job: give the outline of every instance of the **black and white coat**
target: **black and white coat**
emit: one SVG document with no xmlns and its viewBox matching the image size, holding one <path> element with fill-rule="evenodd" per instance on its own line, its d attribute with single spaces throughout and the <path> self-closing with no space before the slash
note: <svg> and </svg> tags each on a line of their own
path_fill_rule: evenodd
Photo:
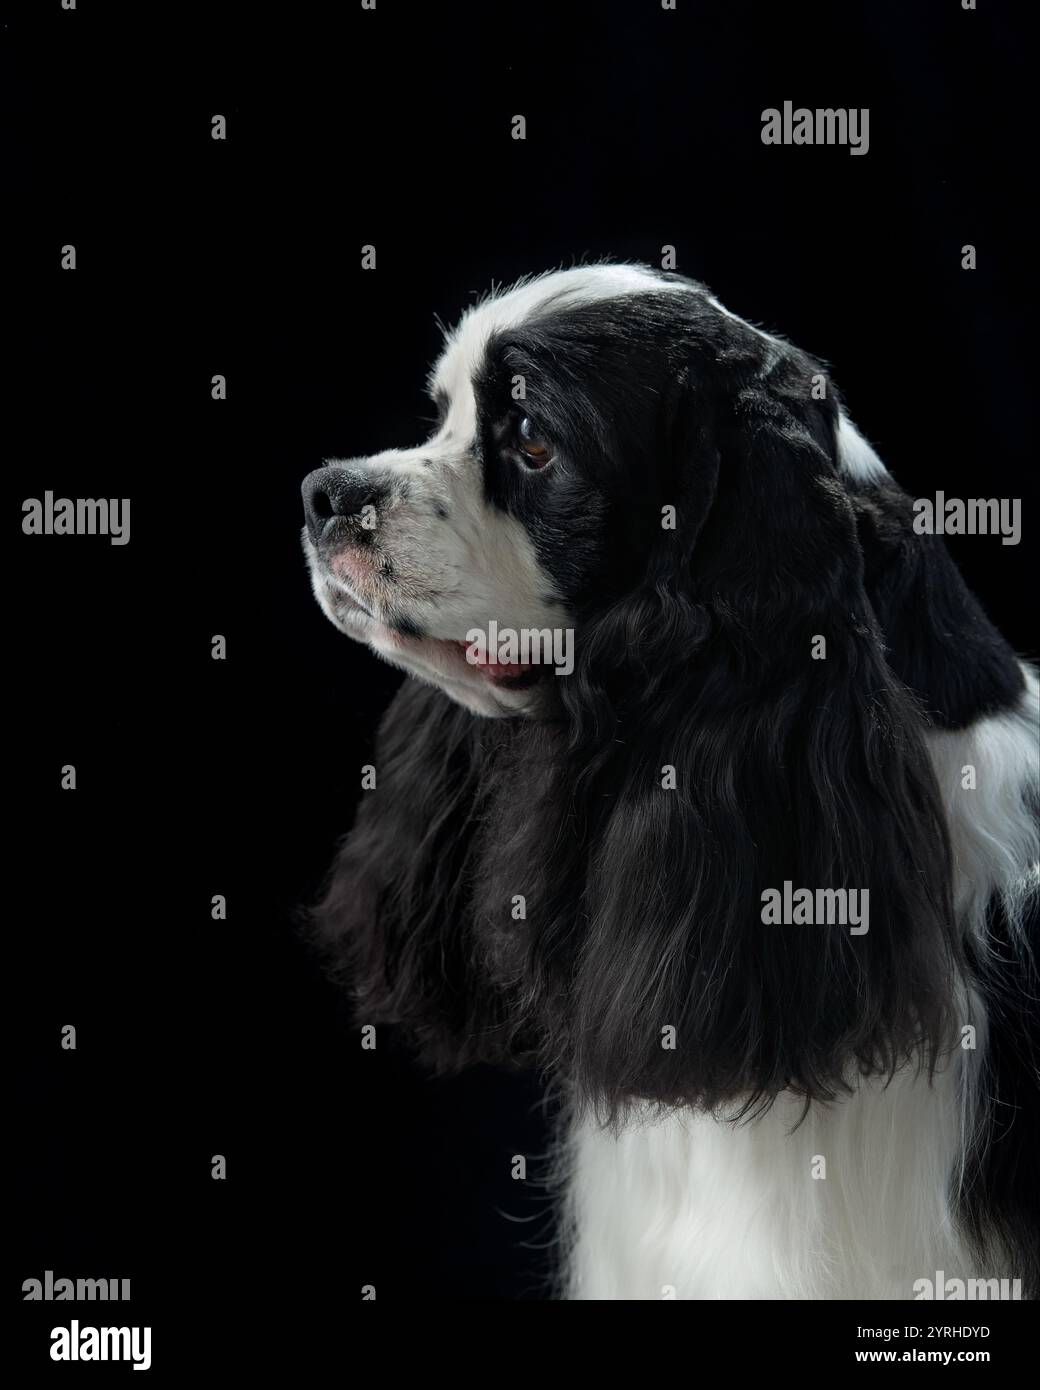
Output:
<svg viewBox="0 0 1040 1390">
<path fill-rule="evenodd" d="M 914 1298 L 933 1277 L 1022 1280 L 1023 1297 L 1040 1294 L 1036 981 L 1026 939 L 1036 928 L 1037 679 L 989 622 L 936 537 L 914 533 L 910 501 L 848 418 L 821 364 L 724 310 L 699 284 L 637 266 L 589 266 L 534 278 L 476 304 L 450 335 L 430 380 L 441 423 L 421 446 L 330 464 L 305 480 L 305 546 L 317 599 L 336 626 L 409 672 L 379 733 L 376 789 L 367 792 L 314 918 L 318 940 L 356 994 L 359 1021 L 403 1023 L 437 1069 L 486 1060 L 540 1066 L 566 1099 L 560 1175 L 567 1238 L 559 1291 L 574 1298 Z M 471 665 L 463 643 L 492 620 L 507 629 L 573 629 L 574 671 Z M 869 890 L 869 930 L 762 923 L 762 893 L 782 885 Z"/>
</svg>

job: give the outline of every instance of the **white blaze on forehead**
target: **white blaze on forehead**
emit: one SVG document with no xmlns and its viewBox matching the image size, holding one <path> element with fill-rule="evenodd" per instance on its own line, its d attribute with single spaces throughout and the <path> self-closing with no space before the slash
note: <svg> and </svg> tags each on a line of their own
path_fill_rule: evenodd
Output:
<svg viewBox="0 0 1040 1390">
<path fill-rule="evenodd" d="M 451 403 L 450 427 L 463 430 L 474 421 L 472 382 L 482 363 L 489 338 L 497 332 L 537 318 L 540 313 L 575 307 L 632 294 L 662 291 L 689 293 L 692 287 L 688 282 L 663 280 L 652 268 L 635 265 L 592 265 L 522 279 L 505 292 L 488 296 L 466 311 L 450 335 L 432 376 L 431 386 L 446 393 Z"/>
</svg>

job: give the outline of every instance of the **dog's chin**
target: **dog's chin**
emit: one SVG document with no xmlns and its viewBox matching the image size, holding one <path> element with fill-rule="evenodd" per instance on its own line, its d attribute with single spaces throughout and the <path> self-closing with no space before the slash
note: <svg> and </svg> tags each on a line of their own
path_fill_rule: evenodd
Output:
<svg viewBox="0 0 1040 1390">
<path fill-rule="evenodd" d="M 538 714 L 544 707 L 544 671 L 527 667 L 504 668 L 475 665 L 466 656 L 467 643 L 461 640 L 414 636 L 384 624 L 318 563 L 310 559 L 312 586 L 320 607 L 337 629 L 354 640 L 365 644 L 382 659 L 416 677 L 434 685 L 458 703 L 476 714 L 489 717 Z"/>
</svg>

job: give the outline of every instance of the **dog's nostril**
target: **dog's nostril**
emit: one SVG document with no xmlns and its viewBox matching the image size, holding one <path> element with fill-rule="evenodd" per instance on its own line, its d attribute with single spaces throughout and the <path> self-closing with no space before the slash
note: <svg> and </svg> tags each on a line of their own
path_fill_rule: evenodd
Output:
<svg viewBox="0 0 1040 1390">
<path fill-rule="evenodd" d="M 310 505 L 314 516 L 320 520 L 326 520 L 332 517 L 334 513 L 330 498 L 324 491 L 316 490 L 311 496 Z"/>
</svg>

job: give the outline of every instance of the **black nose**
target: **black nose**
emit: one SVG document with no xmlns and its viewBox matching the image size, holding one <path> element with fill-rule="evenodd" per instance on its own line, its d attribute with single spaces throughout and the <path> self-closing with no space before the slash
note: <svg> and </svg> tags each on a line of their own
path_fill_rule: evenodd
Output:
<svg viewBox="0 0 1040 1390">
<path fill-rule="evenodd" d="M 326 467 L 314 471 L 305 478 L 302 485 L 302 495 L 308 532 L 316 544 L 332 530 L 338 519 L 357 518 L 356 526 L 351 528 L 360 538 L 371 534 L 371 528 L 361 529 L 362 509 L 367 505 L 377 506 L 380 490 L 373 480 L 360 473 L 341 467 Z"/>
</svg>

